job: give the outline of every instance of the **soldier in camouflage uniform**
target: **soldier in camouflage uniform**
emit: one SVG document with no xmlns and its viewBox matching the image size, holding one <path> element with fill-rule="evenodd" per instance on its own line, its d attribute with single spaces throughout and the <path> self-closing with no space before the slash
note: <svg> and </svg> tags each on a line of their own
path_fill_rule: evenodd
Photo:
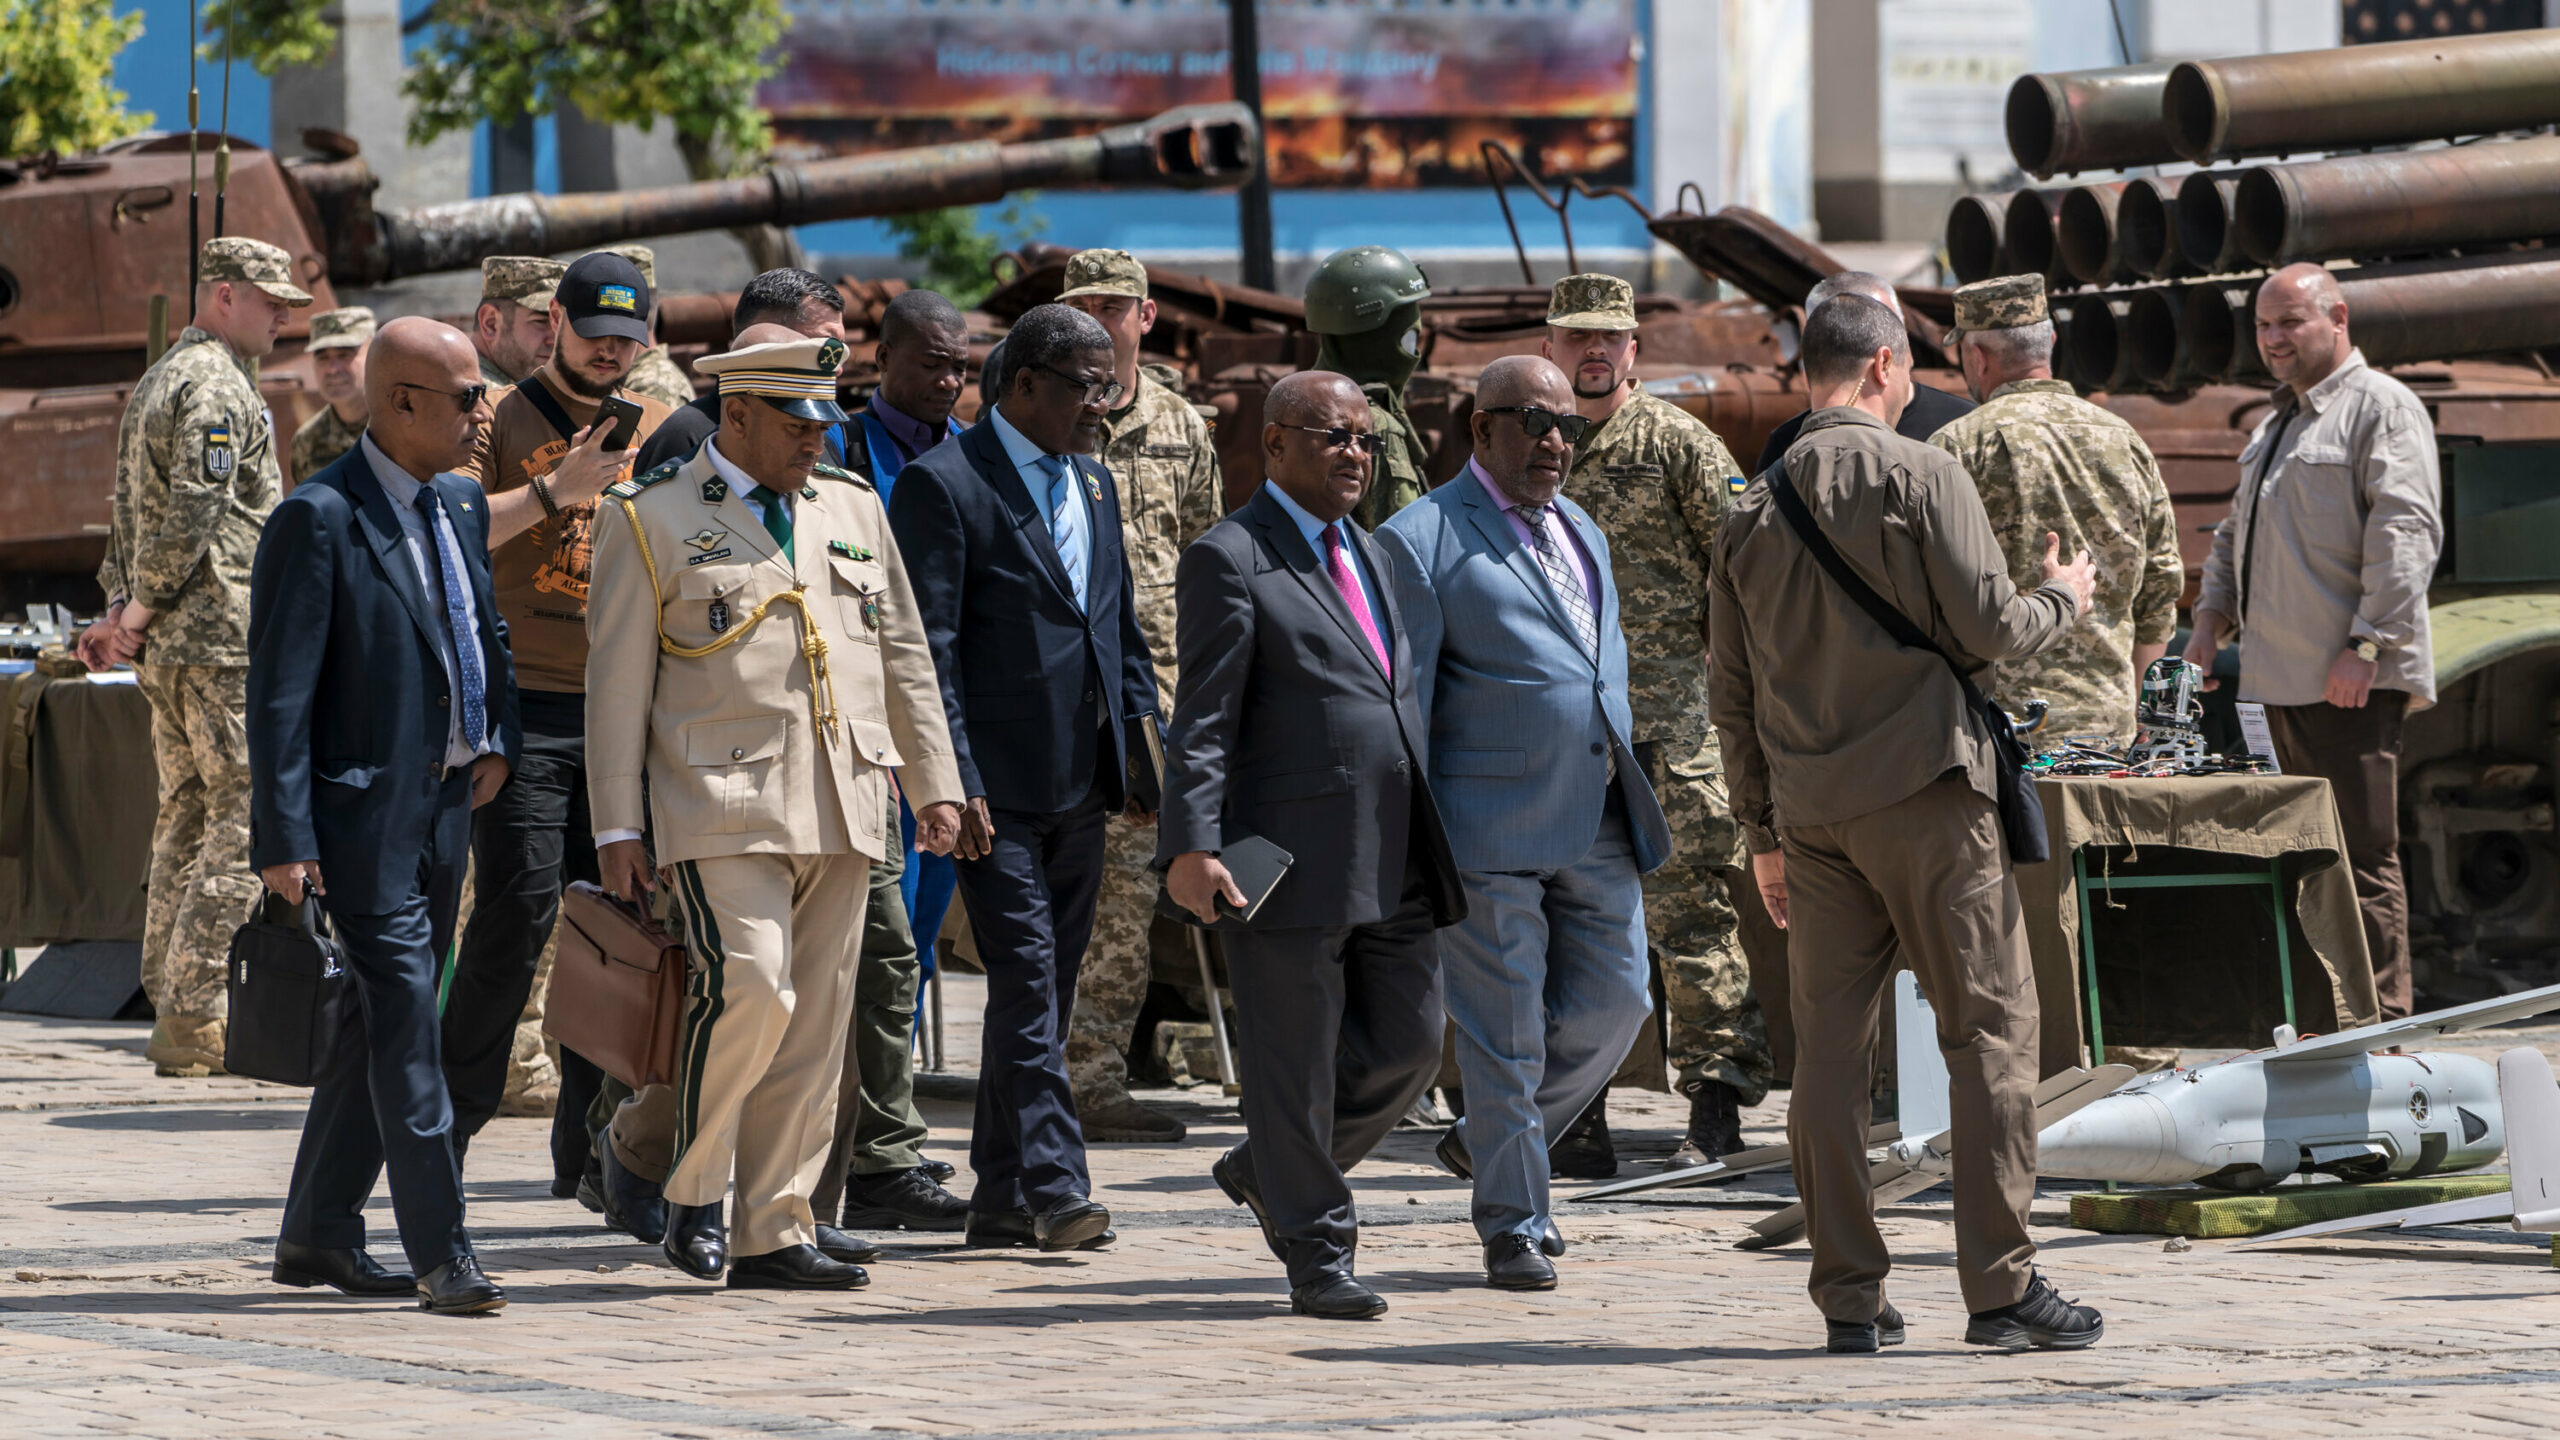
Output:
<svg viewBox="0 0 2560 1440">
<path fill-rule="evenodd" d="M 1116 378 L 1129 392 L 1107 419 L 1101 456 L 1120 486 L 1124 546 L 1134 583 L 1137 618 L 1155 658 L 1161 715 L 1170 715 L 1176 680 L 1174 579 L 1181 552 L 1224 514 L 1222 481 L 1209 427 L 1177 389 L 1179 376 L 1162 366 L 1140 366 L 1139 340 L 1157 318 L 1143 265 L 1125 250 L 1082 251 L 1069 260 L 1060 301 L 1091 313 L 1114 338 Z M 1088 1140 L 1174 1142 L 1187 1133 L 1179 1120 L 1138 1103 L 1127 1091 L 1127 1053 L 1150 976 L 1149 932 L 1159 880 L 1152 867 L 1156 838 L 1149 828 L 1115 824 L 1106 828 L 1106 864 L 1093 933 L 1078 980 L 1067 1042 L 1067 1067 L 1080 1122 Z"/>
<path fill-rule="evenodd" d="M 1773 1061 L 1727 886 L 1738 862 L 1740 833 L 1728 803 L 1714 734 L 1707 720 L 1706 568 L 1717 524 L 1743 476 L 1721 439 L 1694 417 L 1645 391 L 1631 376 L 1637 349 L 1632 289 L 1626 281 L 1602 273 L 1564 277 L 1553 287 L 1544 352 L 1572 380 L 1579 414 L 1598 423 L 1578 447 L 1565 489 L 1609 535 L 1629 652 L 1635 752 L 1661 802 L 1675 842 L 1675 858 L 1643 879 L 1647 933 L 1666 996 L 1669 1061 L 1692 1107 L 1688 1133 L 1673 1165 L 1699 1164 L 1740 1147 L 1738 1109 L 1761 1102 L 1773 1079 Z M 1607 1144 L 1602 1124 L 1585 1143 Z"/>
<path fill-rule="evenodd" d="M 345 307 L 312 316 L 307 350 L 315 362 L 319 389 L 327 405 L 294 433 L 290 449 L 291 473 L 296 484 L 312 476 L 356 446 L 368 420 L 364 388 L 364 355 L 376 328 L 373 313 L 365 307 Z"/>
<path fill-rule="evenodd" d="M 691 404 L 697 399 L 695 388 L 657 340 L 655 310 L 649 318 L 651 344 L 639 354 L 622 383 L 623 390 L 660 401 L 672 411 Z M 605 247 L 605 252 L 629 258 L 639 270 L 653 297 L 658 295 L 653 250 L 648 246 L 634 244 Z"/>
<path fill-rule="evenodd" d="M 496 256 L 482 261 L 483 289 L 475 311 L 471 337 L 479 355 L 482 380 L 491 386 L 493 406 L 501 393 L 547 365 L 556 346 L 550 311 L 554 293 L 567 268 L 563 262 L 542 257 Z"/>
<path fill-rule="evenodd" d="M 2061 643 L 2035 656 L 1995 667 L 1994 694 L 2013 714 L 2038 697 L 2051 706 L 2037 740 L 2048 747 L 2067 736 L 2096 736 L 2119 746 L 2133 739 L 2140 675 L 2167 648 L 2184 579 L 2171 504 L 2151 452 L 2130 423 L 2078 397 L 2069 384 L 2051 377 L 2053 337 L 2042 276 L 2022 275 L 1987 279 L 1956 291 L 1959 361 L 1980 408 L 1944 426 L 1931 442 L 1955 457 L 1973 478 L 2016 583 L 2042 584 L 2046 534 L 2059 534 L 2064 555 L 2088 551 L 2097 563 L 2096 592 L 2091 608 Z"/>
<path fill-rule="evenodd" d="M 1340 251 L 1326 259 L 1310 277 L 1304 297 L 1308 327 L 1321 337 L 1314 369 L 1344 374 L 1360 385 L 1369 403 L 1373 431 L 1385 441 L 1375 458 L 1372 484 L 1354 511 L 1353 519 L 1370 530 L 1426 492 L 1429 457 L 1405 409 L 1404 388 L 1420 362 L 1420 303 L 1432 293 L 1421 268 L 1401 252 L 1385 246 L 1361 246 Z"/>
<path fill-rule="evenodd" d="M 226 953 L 231 934 L 253 911 L 261 886 L 249 863 L 249 785 L 245 725 L 250 570 L 262 525 L 280 497 L 281 478 L 257 373 L 290 312 L 313 299 L 294 283 L 287 252 L 247 238 L 225 237 L 202 246 L 195 320 L 139 381 L 121 424 L 109 551 L 98 577 L 111 609 L 81 646 L 93 669 L 131 659 L 151 713 L 160 794 L 148 880 L 142 980 L 157 1017 L 146 1054 L 166 1076 L 219 1073 L 224 1049 Z"/>
</svg>

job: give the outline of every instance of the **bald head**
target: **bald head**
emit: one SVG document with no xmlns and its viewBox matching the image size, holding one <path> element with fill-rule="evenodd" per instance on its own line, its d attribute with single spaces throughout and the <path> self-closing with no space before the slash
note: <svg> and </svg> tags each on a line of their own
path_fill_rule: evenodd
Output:
<svg viewBox="0 0 2560 1440">
<path fill-rule="evenodd" d="M 2302 395 L 2336 371 L 2352 351 L 2346 303 L 2334 275 L 2322 266 L 2306 263 L 2285 267 L 2267 277 L 2255 300 L 2256 340 L 2270 375 Z"/>
<path fill-rule="evenodd" d="M 1552 362 L 1540 356 L 1514 355 L 1497 358 L 1481 372 L 1477 388 L 1477 404 L 1480 409 L 1534 403 L 1563 413 L 1571 410 L 1571 391 L 1566 377 Z"/>
<path fill-rule="evenodd" d="M 422 480 L 465 464 L 490 413 L 474 347 L 460 330 L 425 317 L 393 319 L 378 330 L 366 353 L 365 373 L 370 435 L 387 456 L 413 476 Z"/>
<path fill-rule="evenodd" d="M 1281 492 L 1310 514 L 1329 524 L 1349 514 L 1365 493 L 1374 469 L 1374 438 L 1368 402 L 1357 385 L 1337 372 L 1299 371 L 1279 379 L 1265 399 L 1261 440 L 1265 473 Z"/>
<path fill-rule="evenodd" d="M 1313 424 L 1308 415 L 1319 409 L 1332 409 L 1347 404 L 1356 404 L 1365 414 L 1366 402 L 1358 386 L 1347 377 L 1331 371 L 1297 371 L 1281 378 L 1266 395 L 1262 417 L 1265 425 Z"/>
<path fill-rule="evenodd" d="M 1512 355 L 1495 360 L 1480 374 L 1471 426 L 1474 461 L 1513 504 L 1543 505 L 1552 501 L 1563 484 L 1574 442 L 1568 432 L 1578 435 L 1586 423 L 1577 413 L 1570 384 L 1561 369 L 1541 356 Z"/>
</svg>

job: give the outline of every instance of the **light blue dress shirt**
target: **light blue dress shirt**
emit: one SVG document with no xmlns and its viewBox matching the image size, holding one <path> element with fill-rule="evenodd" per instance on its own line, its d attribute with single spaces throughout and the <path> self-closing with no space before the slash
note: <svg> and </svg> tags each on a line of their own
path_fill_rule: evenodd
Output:
<svg viewBox="0 0 2560 1440">
<path fill-rule="evenodd" d="M 360 436 L 359 447 L 402 522 L 408 553 L 432 609 L 440 615 L 445 609 L 437 570 L 430 567 L 425 548 L 438 542 L 428 534 L 427 521 L 417 508 L 417 498 L 424 485 L 387 456 L 367 434 Z M 502 753 L 502 738 L 494 724 L 489 725 L 476 751 L 463 737 L 463 703 L 450 705 L 444 764 L 454 769 L 468 764 L 480 754 Z M 477 599 L 465 574 L 459 591 L 468 636 L 441 635 L 438 654 L 453 694 L 462 694 L 454 644 L 477 643 Z M 460 546 L 450 518 L 439 513 L 442 532 L 439 554 L 460 564 Z"/>
<path fill-rule="evenodd" d="M 1094 547 L 1092 541 L 1094 523 L 1081 474 L 1070 456 L 1052 456 L 1010 424 L 999 405 L 990 412 L 992 425 L 1008 459 L 1012 461 L 1049 524 L 1053 543 L 1062 557 L 1071 553 L 1081 555 L 1084 563 L 1070 573 L 1073 598 L 1080 611 L 1085 607 Z M 1054 459 L 1066 466 L 1065 483 L 1072 498 L 1065 506 L 1052 509 L 1053 480 L 1043 461 Z"/>
<path fill-rule="evenodd" d="M 1389 632 L 1388 613 L 1381 602 L 1380 589 L 1357 545 L 1346 532 L 1343 542 L 1344 553 L 1349 557 L 1352 571 L 1361 585 L 1370 614 L 1384 642 L 1392 646 L 1393 640 Z M 1292 519 L 1316 556 L 1320 569 L 1325 567 L 1327 548 L 1322 538 L 1326 523 L 1302 508 L 1272 481 L 1266 480 L 1263 487 Z M 1347 518 L 1336 523 L 1347 528 L 1354 523 Z"/>
</svg>

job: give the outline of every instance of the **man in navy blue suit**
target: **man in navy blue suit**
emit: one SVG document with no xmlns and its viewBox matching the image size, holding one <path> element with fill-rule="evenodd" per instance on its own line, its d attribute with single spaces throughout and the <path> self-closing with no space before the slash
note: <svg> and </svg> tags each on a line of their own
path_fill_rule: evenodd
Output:
<svg viewBox="0 0 2560 1440">
<path fill-rule="evenodd" d="M 437 962 L 451 945 L 473 810 L 506 783 L 520 741 L 512 663 L 488 576 L 486 500 L 477 484 L 448 472 L 466 461 L 489 414 L 475 351 L 459 330 L 418 317 L 384 325 L 367 354 L 368 429 L 357 448 L 300 485 L 269 517 L 252 566 L 247 735 L 253 779 L 252 858 L 268 888 L 292 903 L 315 891 L 332 921 L 358 995 L 312 1096 L 283 1217 L 272 1278 L 297 1288 L 325 1284 L 354 1295 L 415 1294 L 430 1313 L 476 1313 L 504 1306 L 504 1293 L 480 1271 L 467 1235 L 439 1044 Z M 386 1167 L 402 1244 L 414 1274 L 389 1273 L 366 1254 L 362 1206 Z"/>
<path fill-rule="evenodd" d="M 1108 1210 L 1094 1202 L 1062 1052 L 1078 967 L 1091 932 L 1110 812 L 1151 824 L 1128 785 L 1128 722 L 1156 712 L 1152 659 L 1137 623 L 1114 480 L 1095 458 L 1104 418 L 1120 398 L 1110 335 L 1088 315 L 1060 304 L 1031 309 L 1010 329 L 1000 397 L 984 423 L 907 464 L 890 498 L 889 513 L 934 656 L 968 804 L 956 853 L 959 886 L 989 983 L 971 1161 L 977 1179 L 965 1228 L 970 1244 L 1092 1249 L 1112 1239 Z"/>
</svg>

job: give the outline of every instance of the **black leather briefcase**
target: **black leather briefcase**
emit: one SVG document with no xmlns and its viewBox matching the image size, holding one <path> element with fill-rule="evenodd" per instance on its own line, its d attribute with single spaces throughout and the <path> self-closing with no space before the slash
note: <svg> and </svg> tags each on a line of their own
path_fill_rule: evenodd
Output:
<svg viewBox="0 0 2560 1440">
<path fill-rule="evenodd" d="M 264 897 L 259 916 L 235 931 L 229 950 L 227 985 L 229 1008 L 224 1065 L 230 1074 L 296 1086 L 312 1086 L 327 1070 L 348 1009 L 357 1003 L 341 951 L 315 899 L 308 895 L 297 909 L 269 891 Z"/>
</svg>

